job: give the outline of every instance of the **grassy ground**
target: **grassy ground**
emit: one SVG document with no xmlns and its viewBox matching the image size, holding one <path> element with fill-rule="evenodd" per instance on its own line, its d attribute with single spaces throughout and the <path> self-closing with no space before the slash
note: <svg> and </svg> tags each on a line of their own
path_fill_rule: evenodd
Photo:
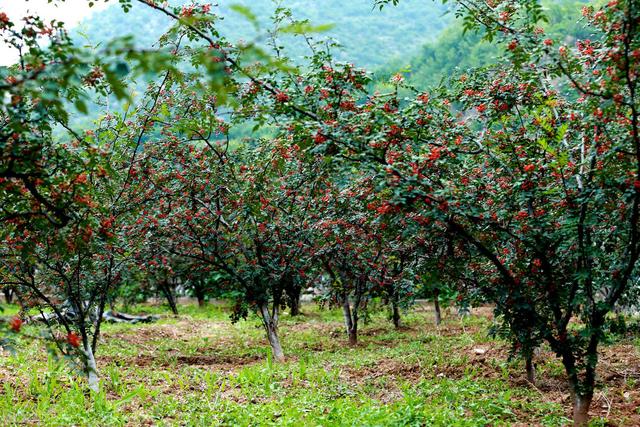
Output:
<svg viewBox="0 0 640 427">
<path fill-rule="evenodd" d="M 521 361 L 507 362 L 508 345 L 487 337 L 491 310 L 484 309 L 463 320 L 450 315 L 439 329 L 432 325 L 433 314 L 424 307 L 404 316 L 404 328 L 396 332 L 382 312 L 363 327 L 358 348 L 347 348 L 339 313 L 304 306 L 305 317 L 282 317 L 281 336 L 288 359 L 284 364 L 272 364 L 262 328 L 256 317 L 232 326 L 223 307 L 211 306 L 201 309 L 189 305 L 178 318 L 166 316 L 152 325 L 106 325 L 97 357 L 104 388 L 101 394 L 89 395 L 79 377 L 73 376 L 67 363 L 48 358 L 41 343 L 24 341 L 16 353 L 0 355 L 0 425 L 89 425 L 96 426 L 187 425 L 280 425 L 303 426 L 417 425 L 470 426 L 499 425 L 566 425 L 570 404 L 560 363 L 547 351 L 538 356 L 539 382 L 536 389 L 526 383 Z M 609 344 L 601 355 L 600 385 L 592 407 L 595 425 L 640 425 L 639 405 L 640 341 Z M 158 312 L 158 307 L 136 307 L 135 312 Z"/>
</svg>

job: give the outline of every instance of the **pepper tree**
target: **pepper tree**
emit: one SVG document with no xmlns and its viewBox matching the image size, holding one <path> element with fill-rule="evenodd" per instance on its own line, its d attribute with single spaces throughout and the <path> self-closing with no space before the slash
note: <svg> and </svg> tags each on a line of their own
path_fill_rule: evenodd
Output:
<svg viewBox="0 0 640 427">
<path fill-rule="evenodd" d="M 0 115 L 2 125 L 0 129 L 0 253 L 2 265 L 2 286 L 8 285 L 15 289 L 24 310 L 35 307 L 54 312 L 48 327 L 53 331 L 55 321 L 65 330 L 67 344 L 62 344 L 56 332 L 52 336 L 63 353 L 80 347 L 81 363 L 92 389 L 98 390 L 98 379 L 93 355 L 98 341 L 101 315 L 108 295 L 117 283 L 124 257 L 128 248 L 113 244 L 116 233 L 124 230 L 120 221 L 134 210 L 139 204 L 128 191 L 133 191 L 129 175 L 120 175 L 135 159 L 129 146 L 120 139 L 125 120 L 119 120 L 116 126 L 108 115 L 99 126 L 100 132 L 83 130 L 73 115 L 89 113 L 88 100 L 95 94 L 123 99 L 127 97 L 125 79 L 131 66 L 145 73 L 172 67 L 165 51 L 137 50 L 129 38 L 115 39 L 98 48 L 80 47 L 74 44 L 59 21 L 46 22 L 35 16 L 28 16 L 20 28 L 4 13 L 0 13 L 0 32 L 5 40 L 17 53 L 16 65 L 1 68 L 0 96 L 3 100 Z M 62 303 L 69 307 L 66 314 L 62 312 Z"/>
<path fill-rule="evenodd" d="M 639 253 L 638 222 L 640 148 L 638 130 L 635 68 L 638 60 L 637 8 L 634 2 L 611 2 L 598 11 L 584 9 L 596 37 L 569 47 L 547 37 L 538 25 L 544 16 L 539 3 L 507 1 L 495 4 L 461 1 L 459 12 L 468 28 L 480 28 L 505 47 L 506 56 L 501 64 L 455 77 L 429 94 L 420 93 L 402 103 L 383 94 L 370 95 L 356 85 L 349 66 L 316 68 L 307 74 L 308 90 L 294 85 L 281 89 L 291 104 L 310 106 L 304 113 L 292 108 L 276 116 L 307 124 L 303 132 L 320 132 L 324 140 L 318 150 L 331 157 L 346 160 L 347 165 L 366 165 L 382 188 L 392 189 L 387 201 L 390 212 L 416 212 L 428 219 L 423 226 L 434 235 L 448 235 L 464 248 L 464 254 L 485 278 L 477 283 L 486 297 L 493 301 L 515 344 L 527 357 L 541 341 L 546 341 L 564 364 L 574 405 L 574 422 L 585 425 L 594 388 L 598 346 L 608 314 L 633 282 Z"/>
</svg>

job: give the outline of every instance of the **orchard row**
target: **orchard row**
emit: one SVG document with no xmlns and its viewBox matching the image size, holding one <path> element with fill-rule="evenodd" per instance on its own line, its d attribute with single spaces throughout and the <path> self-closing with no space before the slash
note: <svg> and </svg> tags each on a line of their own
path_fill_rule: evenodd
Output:
<svg viewBox="0 0 640 427">
<path fill-rule="evenodd" d="M 218 18 L 207 4 L 170 9 L 150 1 L 138 0 L 177 23 L 154 51 L 140 51 L 127 39 L 113 41 L 97 53 L 75 47 L 60 24 L 48 24 L 33 16 L 18 30 L 5 14 L 0 14 L 0 33 L 21 50 L 20 65 L 2 69 L 0 208 L 0 277 L 15 291 L 24 309 L 54 312 L 58 322 L 47 324 L 60 351 L 81 354 L 92 389 L 99 387 L 95 358 L 104 308 L 124 289 L 134 294 L 154 285 L 171 296 L 170 282 L 179 279 L 201 296 L 222 294 L 235 301 L 234 321 L 254 311 L 261 317 L 275 360 L 286 357 L 278 339 L 278 316 L 283 307 L 297 313 L 301 290 L 313 287 L 324 303 L 342 307 L 350 345 L 357 342 L 358 325 L 372 297 L 389 303 L 395 324 L 418 292 L 457 294 L 459 305 L 487 302 L 495 305 L 500 332 L 526 360 L 530 381 L 534 381 L 532 360 L 535 348 L 546 342 L 563 362 L 573 400 L 575 424 L 585 425 L 594 390 L 598 350 L 609 313 L 617 306 L 637 304 L 638 258 L 640 254 L 640 122 L 637 87 L 640 58 L 640 7 L 633 1 L 612 1 L 600 9 L 584 6 L 583 16 L 594 38 L 567 43 L 544 36 L 544 13 L 537 0 L 457 1 L 457 12 L 467 30 L 482 31 L 487 39 L 504 47 L 504 56 L 485 69 L 462 71 L 425 92 L 406 85 L 401 74 L 392 78 L 385 93 L 371 92 L 371 75 L 353 65 L 333 62 L 329 49 L 306 35 L 313 27 L 279 8 L 269 34 L 274 53 L 268 54 L 252 44 L 231 45 L 215 30 Z M 310 53 L 304 64 L 293 64 L 279 48 L 279 35 L 307 37 Z M 68 113 L 71 104 L 81 113 L 99 107 L 101 114 L 89 130 L 77 131 Z M 129 76 L 155 76 L 142 97 L 127 96 Z M 61 311 L 63 303 L 72 308 L 73 317 Z M 19 331 L 18 320 L 6 326 Z"/>
</svg>

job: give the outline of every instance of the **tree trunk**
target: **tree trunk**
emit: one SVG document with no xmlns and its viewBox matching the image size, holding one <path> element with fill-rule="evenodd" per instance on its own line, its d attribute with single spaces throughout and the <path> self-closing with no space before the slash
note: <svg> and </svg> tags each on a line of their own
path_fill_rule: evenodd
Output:
<svg viewBox="0 0 640 427">
<path fill-rule="evenodd" d="M 436 287 L 433 292 L 434 305 L 435 317 L 435 323 L 437 326 L 441 324 L 441 311 L 439 301 L 439 291 Z"/>
<path fill-rule="evenodd" d="M 293 316 L 298 316 L 301 314 L 300 307 L 300 294 L 298 291 L 298 295 L 290 298 L 290 315 Z"/>
<path fill-rule="evenodd" d="M 301 314 L 300 307 L 300 301 L 302 290 L 302 286 L 294 283 L 294 281 L 289 278 L 285 283 L 284 288 L 287 298 L 291 316 L 297 316 Z"/>
<path fill-rule="evenodd" d="M 100 334 L 101 326 L 105 308 L 106 302 L 106 294 L 101 299 L 99 304 L 97 316 L 94 322 L 94 333 L 93 338 L 91 343 L 92 353 L 95 355 Z"/>
<path fill-rule="evenodd" d="M 352 315 L 348 296 L 345 295 L 343 298 L 343 311 L 346 329 L 348 336 L 350 346 L 357 346 L 357 322 Z"/>
<path fill-rule="evenodd" d="M 173 314 L 177 316 L 179 314 L 175 299 L 173 294 L 169 286 L 169 284 L 168 280 L 163 280 L 161 284 L 161 289 L 168 303 Z"/>
<path fill-rule="evenodd" d="M 284 353 L 281 346 L 277 332 L 277 320 L 271 317 L 269 311 L 269 307 L 268 303 L 264 303 L 260 305 L 260 311 L 267 336 L 271 347 L 274 360 L 282 363 L 285 359 Z"/>
<path fill-rule="evenodd" d="M 5 298 L 5 302 L 8 304 L 12 304 L 13 300 L 13 292 L 11 288 L 7 287 L 3 289 L 3 291 Z"/>
<path fill-rule="evenodd" d="M 398 329 L 400 328 L 400 322 L 401 318 L 399 308 L 397 302 L 394 297 L 392 304 L 392 320 L 395 328 Z"/>
<path fill-rule="evenodd" d="M 575 393 L 573 395 L 573 422 L 575 427 L 584 427 L 588 425 L 589 419 L 589 408 L 593 397 L 591 393 L 591 395 L 582 395 Z"/>
<path fill-rule="evenodd" d="M 89 389 L 97 393 L 99 392 L 100 388 L 99 378 L 95 359 L 91 344 L 89 342 L 88 337 L 85 336 L 83 339 L 83 344 L 85 356 L 86 359 L 84 364 L 85 366 L 85 372 L 87 376 L 88 381 Z"/>
<path fill-rule="evenodd" d="M 533 363 L 533 357 L 530 355 L 525 357 L 525 361 L 526 373 L 528 382 L 532 384 L 533 385 L 535 385 L 535 367 Z"/>
<path fill-rule="evenodd" d="M 202 280 L 198 280 L 195 284 L 194 291 L 198 304 L 199 307 L 204 307 L 206 303 L 205 298 L 205 291 L 204 286 L 202 282 Z"/>
</svg>

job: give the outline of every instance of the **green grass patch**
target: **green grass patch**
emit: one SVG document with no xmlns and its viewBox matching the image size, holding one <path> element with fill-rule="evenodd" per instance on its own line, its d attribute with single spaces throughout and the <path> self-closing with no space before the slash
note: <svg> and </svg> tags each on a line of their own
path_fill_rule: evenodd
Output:
<svg viewBox="0 0 640 427">
<path fill-rule="evenodd" d="M 162 318 L 154 324 L 106 325 L 97 356 L 102 384 L 102 393 L 92 395 L 86 391 L 84 380 L 65 363 L 48 357 L 41 343 L 18 338 L 16 353 L 0 356 L 0 425 L 86 426 L 165 425 L 209 426 L 214 425 L 254 426 L 472 426 L 526 424 L 557 426 L 568 424 L 567 407 L 552 398 L 553 394 L 534 389 L 520 380 L 524 377 L 522 362 L 507 360 L 508 344 L 486 336 L 490 321 L 483 317 L 458 318 L 450 315 L 439 329 L 433 325 L 431 313 L 423 310 L 407 313 L 401 330 L 395 330 L 384 312 L 372 316 L 368 324 L 362 325 L 359 345 L 355 348 L 348 347 L 339 312 L 304 306 L 305 315 L 298 318 L 283 315 L 279 330 L 288 360 L 280 365 L 273 362 L 259 320 L 255 317 L 231 325 L 227 307 L 210 305 L 204 308 L 185 306 L 178 317 L 168 316 L 162 307 L 136 306 L 130 312 L 162 314 Z M 561 384 L 563 373 L 558 362 L 552 359 L 539 363 L 539 374 L 551 377 Z M 486 354 L 477 355 L 476 348 L 486 349 Z M 15 307 L 7 307 L 7 311 L 15 313 Z"/>
</svg>

